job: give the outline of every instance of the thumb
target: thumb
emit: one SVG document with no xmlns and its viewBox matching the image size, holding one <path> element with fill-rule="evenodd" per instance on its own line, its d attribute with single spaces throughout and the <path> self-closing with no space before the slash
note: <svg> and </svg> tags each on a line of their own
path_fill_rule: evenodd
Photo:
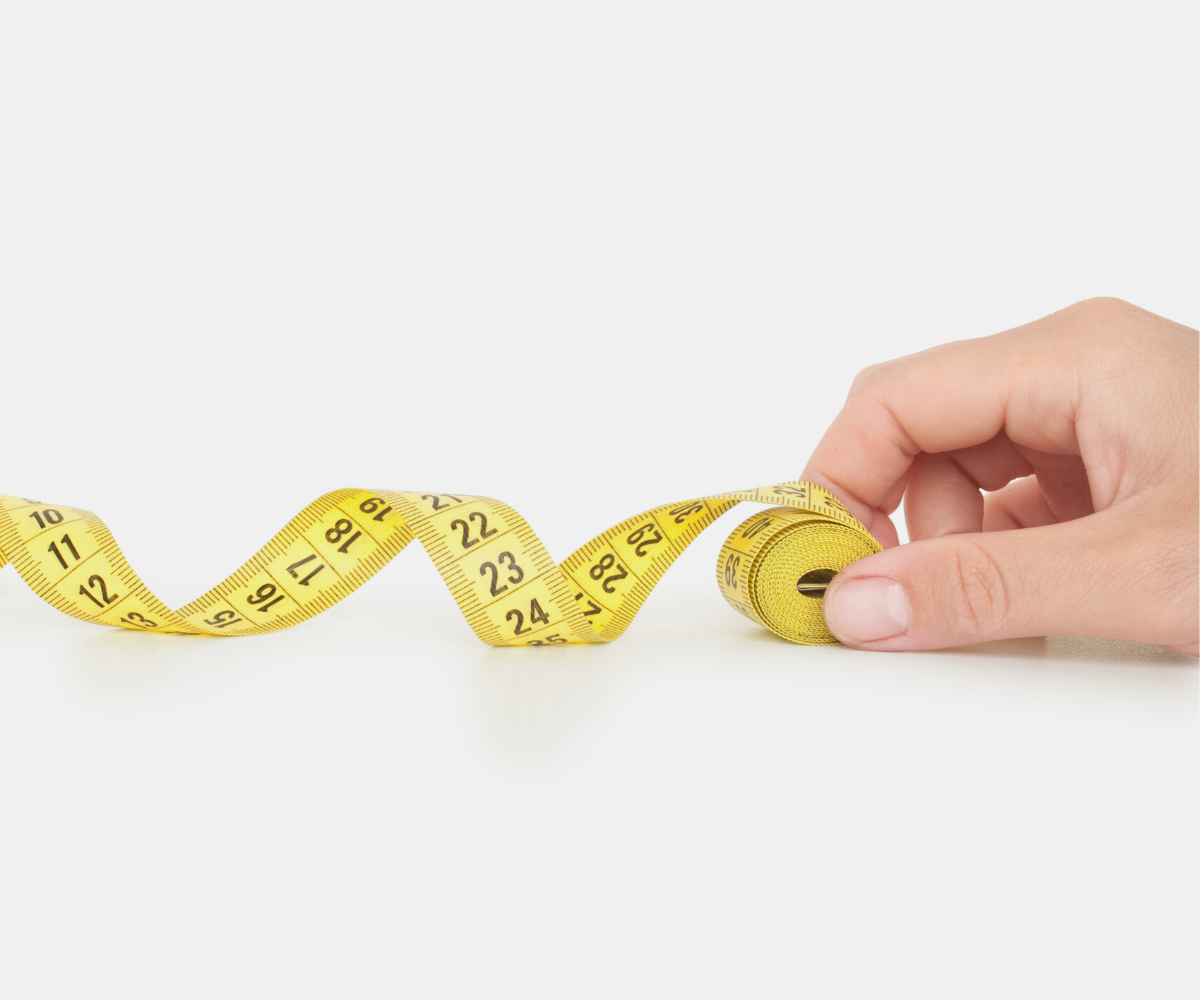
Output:
<svg viewBox="0 0 1200 1000">
<path fill-rule="evenodd" d="M 841 642 L 858 648 L 884 650 L 923 650 L 1018 636 L 1069 634 L 1130 638 L 1147 628 L 1130 609 L 1130 590 L 1116 577 L 1131 541 L 1130 532 L 1121 533 L 1106 512 L 1059 524 L 994 532 L 947 535 L 897 546 L 859 560 L 837 574 L 824 596 L 824 614 L 829 628 Z M 1145 559 L 1123 563 L 1127 568 Z"/>
</svg>

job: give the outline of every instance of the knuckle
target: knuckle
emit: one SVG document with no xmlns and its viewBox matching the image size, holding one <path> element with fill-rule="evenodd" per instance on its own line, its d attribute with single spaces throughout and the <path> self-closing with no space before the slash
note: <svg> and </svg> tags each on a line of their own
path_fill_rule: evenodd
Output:
<svg viewBox="0 0 1200 1000">
<path fill-rule="evenodd" d="M 1095 297 L 1076 303 L 1065 310 L 1076 335 L 1086 347 L 1089 356 L 1099 364 L 1101 370 L 1117 377 L 1128 374 L 1132 366 L 1139 370 L 1155 362 L 1161 356 L 1163 347 L 1161 333 L 1149 314 L 1128 302 L 1114 297 Z"/>
<path fill-rule="evenodd" d="M 946 624 L 955 630 L 983 637 L 996 632 L 1008 621 L 1012 609 L 1006 575 L 993 556 L 977 543 L 960 538 L 954 546 L 949 575 L 952 598 L 945 609 L 950 619 Z"/>
<path fill-rule="evenodd" d="M 1129 314 L 1136 309 L 1131 304 L 1124 300 L 1109 296 L 1097 296 L 1080 301 L 1068 307 L 1068 311 L 1089 319 L 1100 320 L 1121 317 Z"/>
<path fill-rule="evenodd" d="M 851 385 L 851 394 L 862 391 L 877 379 L 878 375 L 885 367 L 885 363 L 877 363 L 868 366 L 859 371 L 854 378 Z"/>
</svg>

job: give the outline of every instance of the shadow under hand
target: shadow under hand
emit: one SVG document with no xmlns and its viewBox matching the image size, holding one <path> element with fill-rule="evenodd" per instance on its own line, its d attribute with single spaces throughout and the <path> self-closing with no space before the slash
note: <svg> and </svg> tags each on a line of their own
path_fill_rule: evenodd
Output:
<svg viewBox="0 0 1200 1000">
<path fill-rule="evenodd" d="M 1195 668 L 1200 661 L 1195 657 L 1159 646 L 1104 638 L 1062 635 L 1058 636 L 1016 638 L 979 643 L 935 651 L 939 654 L 951 654 L 973 656 L 989 656 L 1018 659 L 1034 658 L 1042 660 L 1101 664 L 1151 665 Z"/>
</svg>

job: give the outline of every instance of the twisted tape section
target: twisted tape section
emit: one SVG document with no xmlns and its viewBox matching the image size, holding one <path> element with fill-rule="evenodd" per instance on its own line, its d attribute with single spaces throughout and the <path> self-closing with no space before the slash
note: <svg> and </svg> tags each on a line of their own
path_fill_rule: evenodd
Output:
<svg viewBox="0 0 1200 1000">
<path fill-rule="evenodd" d="M 0 568 L 9 561 L 38 596 L 62 612 L 90 622 L 136 630 L 228 636 L 270 632 L 306 621 L 353 592 L 417 537 L 428 552 L 468 623 L 483 642 L 498 646 L 612 641 L 626 629 L 663 573 L 700 532 L 739 501 L 779 505 L 740 524 L 722 546 L 717 569 L 719 589 L 736 609 L 789 641 L 813 644 L 836 643 L 823 622 L 819 593 L 797 591 L 800 578 L 826 580 L 854 560 L 881 549 L 877 542 L 831 493 L 812 483 L 788 482 L 659 506 L 615 525 L 556 565 L 523 517 L 499 500 L 471 495 L 344 489 L 326 494 L 304 508 L 236 572 L 185 607 L 174 610 L 161 603 L 131 568 L 102 520 L 87 510 L 0 494 Z"/>
</svg>

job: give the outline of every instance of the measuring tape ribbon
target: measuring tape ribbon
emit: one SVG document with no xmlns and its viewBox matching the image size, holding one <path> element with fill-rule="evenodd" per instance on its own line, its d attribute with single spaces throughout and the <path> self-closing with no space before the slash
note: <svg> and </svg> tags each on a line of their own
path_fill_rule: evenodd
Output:
<svg viewBox="0 0 1200 1000">
<path fill-rule="evenodd" d="M 0 494 L 0 568 L 10 562 L 38 596 L 62 612 L 90 622 L 136 630 L 228 636 L 272 632 L 307 620 L 354 592 L 416 537 L 422 542 L 474 633 L 485 643 L 500 646 L 612 641 L 625 630 L 663 573 L 706 526 L 742 500 L 779 505 L 753 515 L 734 530 L 721 547 L 716 574 L 723 595 L 735 609 L 789 641 L 811 644 L 836 644 L 824 621 L 820 596 L 835 572 L 882 547 L 831 493 L 812 483 L 787 482 L 660 506 L 614 525 L 556 565 L 527 523 L 513 509 L 496 500 L 480 496 L 347 489 L 330 492 L 307 506 L 236 572 L 189 605 L 173 611 L 155 597 L 128 564 L 102 520 L 85 510 Z"/>
</svg>

